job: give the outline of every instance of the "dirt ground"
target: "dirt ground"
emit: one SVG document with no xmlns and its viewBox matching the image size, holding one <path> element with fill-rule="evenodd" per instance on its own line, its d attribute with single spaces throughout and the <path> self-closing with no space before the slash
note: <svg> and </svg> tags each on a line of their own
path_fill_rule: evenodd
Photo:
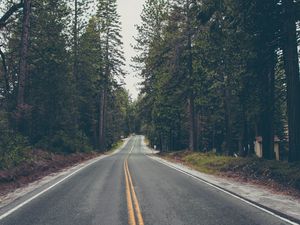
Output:
<svg viewBox="0 0 300 225">
<path fill-rule="evenodd" d="M 27 158 L 29 159 L 14 168 L 4 170 L 0 170 L 0 196 L 3 196 L 17 189 L 18 188 L 23 187 L 46 176 L 64 169 L 75 165 L 87 160 L 94 158 L 102 154 L 94 152 L 86 153 L 76 153 L 68 155 L 56 154 L 41 150 L 31 150 L 28 154 Z"/>
</svg>

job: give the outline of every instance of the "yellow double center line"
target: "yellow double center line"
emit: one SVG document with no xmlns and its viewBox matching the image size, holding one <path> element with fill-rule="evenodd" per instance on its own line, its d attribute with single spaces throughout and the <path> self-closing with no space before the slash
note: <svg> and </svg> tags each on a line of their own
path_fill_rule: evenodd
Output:
<svg viewBox="0 0 300 225">
<path fill-rule="evenodd" d="M 128 221 L 129 225 L 144 225 L 143 217 L 142 216 L 138 201 L 134 188 L 130 172 L 128 166 L 128 162 L 129 154 L 126 159 L 125 158 L 124 167 L 125 176 L 126 188 L 126 196 L 127 200 L 128 216 Z M 131 149 L 129 155 L 132 151 L 134 147 L 134 143 L 133 146 Z M 136 221 L 137 219 L 137 223 Z"/>
</svg>

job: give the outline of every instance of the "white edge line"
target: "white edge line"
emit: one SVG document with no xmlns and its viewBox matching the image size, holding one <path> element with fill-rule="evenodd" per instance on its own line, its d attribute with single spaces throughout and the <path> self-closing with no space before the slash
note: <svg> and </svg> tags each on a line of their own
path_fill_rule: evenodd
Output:
<svg viewBox="0 0 300 225">
<path fill-rule="evenodd" d="M 132 146 L 131 150 L 129 152 L 129 156 L 131 154 L 134 148 L 136 143 L 136 139 L 135 139 Z"/>
<path fill-rule="evenodd" d="M 195 179 L 204 183 L 207 185 L 212 187 L 231 196 L 244 202 L 250 205 L 267 213 L 283 221 L 284 221 L 293 225 L 299 225 L 298 223 L 294 222 L 266 209 L 255 204 L 232 193 L 221 188 L 198 177 L 182 170 L 177 168 L 176 167 L 161 160 L 156 157 L 156 156 L 152 157 L 148 155 L 146 155 L 146 156 L 155 161 L 165 165 L 166 166 L 184 174 Z"/>
<path fill-rule="evenodd" d="M 2 220 L 11 214 L 27 204 L 33 200 L 37 198 L 43 194 L 56 186 L 66 180 L 80 171 L 97 162 L 103 159 L 113 155 L 122 150 L 124 148 L 128 141 L 120 148 L 120 149 L 118 152 L 118 150 L 113 153 L 114 154 L 108 155 L 103 155 L 91 162 L 78 169 L 60 180 L 42 191 L 35 195 L 23 202 L 13 208 L 1 215 L 0 216 L 0 221 Z"/>
</svg>

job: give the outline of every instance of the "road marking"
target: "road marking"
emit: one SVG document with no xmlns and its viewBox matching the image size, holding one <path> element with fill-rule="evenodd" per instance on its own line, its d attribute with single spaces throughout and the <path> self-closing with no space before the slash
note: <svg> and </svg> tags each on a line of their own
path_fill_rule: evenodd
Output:
<svg viewBox="0 0 300 225">
<path fill-rule="evenodd" d="M 134 213 L 133 205 L 132 200 L 131 193 L 129 185 L 130 185 L 129 182 L 128 176 L 126 168 L 126 166 L 127 158 L 124 163 L 125 180 L 126 184 L 126 196 L 127 200 L 128 216 L 128 224 L 131 225 L 136 225 L 136 223 Z"/>
<path fill-rule="evenodd" d="M 22 207 L 26 205 L 32 201 L 53 188 L 58 185 L 72 176 L 76 174 L 82 170 L 103 159 L 110 156 L 114 155 L 120 151 L 127 145 L 128 141 L 126 141 L 120 149 L 115 151 L 113 154 L 109 155 L 103 155 L 91 162 L 78 169 L 60 180 L 47 188 L 40 192 L 28 199 L 11 209 L 4 213 L 5 214 L 0 215 L 0 221 L 2 220 Z"/>
<path fill-rule="evenodd" d="M 128 159 L 132 152 L 134 148 L 136 141 L 136 139 L 135 139 L 130 151 L 129 152 L 129 153 L 126 159 Z"/>
<path fill-rule="evenodd" d="M 283 221 L 293 225 L 299 225 L 299 223 L 294 222 L 275 213 L 252 202 L 246 199 L 232 193 L 226 190 L 203 179 L 189 173 L 185 171 L 167 163 L 160 160 L 161 159 L 156 159 L 156 157 L 152 157 L 148 155 L 144 154 L 148 157 L 152 160 L 153 160 L 162 164 L 179 172 L 193 178 L 206 184 L 207 185 L 212 187 L 235 198 L 254 207 Z"/>
<path fill-rule="evenodd" d="M 137 218 L 138 223 L 137 224 L 140 225 L 144 225 L 144 223 L 139 204 L 133 184 L 131 175 L 129 170 L 128 163 L 128 159 L 130 156 L 134 148 L 136 141 L 137 140 L 135 140 L 131 149 L 124 162 L 125 179 L 126 185 L 126 195 L 127 199 L 128 215 L 128 221 L 129 225 L 136 225 L 136 222 L 135 218 Z M 134 213 L 135 211 L 135 215 Z"/>
<path fill-rule="evenodd" d="M 27 204 L 33 200 L 37 198 L 43 194 L 56 186 L 82 170 L 95 163 L 109 156 L 101 156 L 100 158 L 95 160 L 88 164 L 78 169 L 60 180 L 49 187 L 47 188 L 35 195 L 11 209 L 5 213 L 1 215 L 0 216 L 0 221 L 14 212 Z"/>
<path fill-rule="evenodd" d="M 135 208 L 136 216 L 138 220 L 138 224 L 140 225 L 144 225 L 144 223 L 140 208 L 136 194 L 136 192 L 135 192 L 131 176 L 128 166 L 128 162 L 126 159 L 126 168 L 128 175 L 129 181 L 130 187 L 131 185 L 131 190 L 134 204 Z"/>
</svg>

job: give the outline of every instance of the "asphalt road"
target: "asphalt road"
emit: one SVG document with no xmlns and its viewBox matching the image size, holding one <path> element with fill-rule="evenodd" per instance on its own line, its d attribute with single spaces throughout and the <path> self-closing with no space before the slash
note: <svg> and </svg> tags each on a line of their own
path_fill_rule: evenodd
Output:
<svg viewBox="0 0 300 225">
<path fill-rule="evenodd" d="M 142 136 L 133 136 L 122 150 L 114 155 L 105 158 L 85 168 L 29 202 L 20 207 L 20 203 L 10 206 L 19 208 L 0 220 L 0 225 L 128 225 L 246 225 L 270 225 L 289 224 L 263 211 L 218 190 L 149 158 L 145 155 L 146 149 L 142 143 Z"/>
</svg>

